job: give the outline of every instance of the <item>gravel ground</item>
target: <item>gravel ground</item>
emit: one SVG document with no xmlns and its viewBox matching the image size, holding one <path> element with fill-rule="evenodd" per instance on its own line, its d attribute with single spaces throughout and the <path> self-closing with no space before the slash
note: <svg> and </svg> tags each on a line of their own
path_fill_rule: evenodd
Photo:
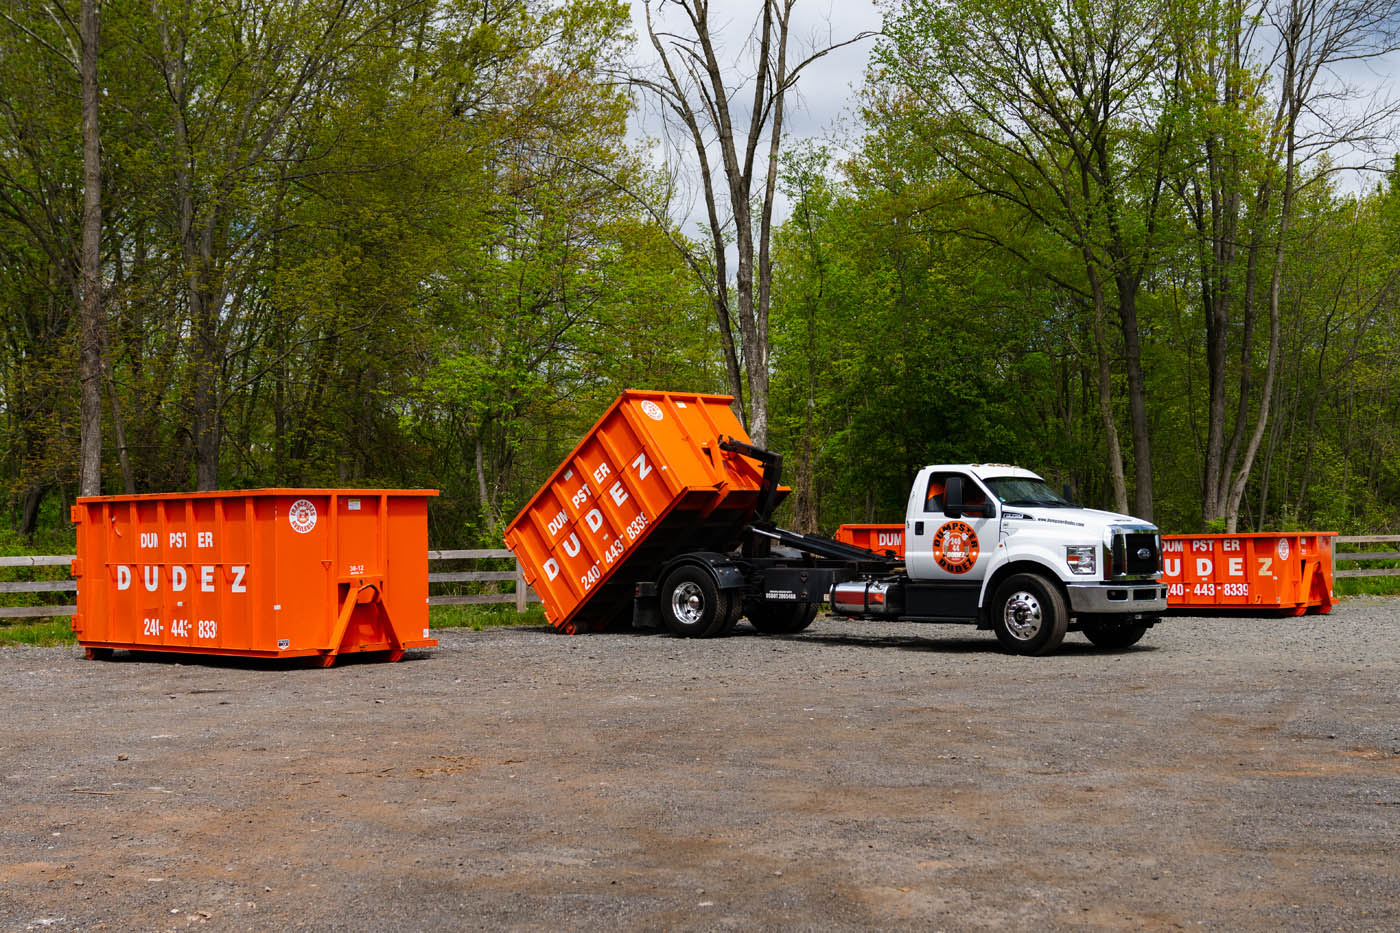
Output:
<svg viewBox="0 0 1400 933">
<path fill-rule="evenodd" d="M 1400 922 L 1400 600 L 1356 598 L 1327 615 L 1298 618 L 1170 618 L 1128 652 L 1103 652 L 1073 634 L 1056 656 L 1027 659 L 1000 654 L 993 636 L 966 628 L 819 620 L 801 636 L 765 639 L 743 625 L 733 638 L 700 642 L 631 634 L 564 637 L 544 628 L 437 631 L 442 644 L 397 663 L 345 663 L 335 668 L 119 654 L 110 662 L 86 662 L 76 647 L 0 649 L 0 690 L 7 722 L 0 737 L 0 930 L 107 929 L 754 928 L 1397 930 Z"/>
</svg>

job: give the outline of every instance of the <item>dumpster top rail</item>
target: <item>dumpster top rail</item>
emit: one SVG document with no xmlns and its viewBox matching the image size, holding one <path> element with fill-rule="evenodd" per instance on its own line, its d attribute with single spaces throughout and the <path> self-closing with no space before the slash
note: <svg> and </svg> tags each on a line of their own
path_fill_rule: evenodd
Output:
<svg viewBox="0 0 1400 933">
<path fill-rule="evenodd" d="M 218 490 L 202 492 L 170 493 L 152 493 L 90 497 L 81 497 L 76 500 L 79 504 L 104 502 L 109 503 L 173 500 L 260 497 L 267 496 L 340 496 L 346 498 L 367 498 L 379 496 L 413 496 L 422 497 L 439 495 L 439 491 L 434 489 L 356 489 L 352 490 L 331 488 L 274 488 L 268 487 L 242 490 Z"/>
</svg>

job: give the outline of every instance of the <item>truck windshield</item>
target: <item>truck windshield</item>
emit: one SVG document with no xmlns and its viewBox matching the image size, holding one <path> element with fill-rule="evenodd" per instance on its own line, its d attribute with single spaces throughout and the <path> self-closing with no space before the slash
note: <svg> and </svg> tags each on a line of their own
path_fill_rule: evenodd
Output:
<svg viewBox="0 0 1400 933">
<path fill-rule="evenodd" d="M 984 480 L 986 484 L 1004 505 L 1012 506 L 1069 507 L 1074 505 L 1054 491 L 1043 480 L 1026 477 L 1001 477 Z"/>
</svg>

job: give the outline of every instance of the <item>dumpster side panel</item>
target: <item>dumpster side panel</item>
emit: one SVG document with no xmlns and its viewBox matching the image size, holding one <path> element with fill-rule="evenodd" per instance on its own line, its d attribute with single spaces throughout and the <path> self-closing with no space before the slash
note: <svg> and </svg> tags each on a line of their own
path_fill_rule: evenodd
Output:
<svg viewBox="0 0 1400 933">
<path fill-rule="evenodd" d="M 225 654 L 292 656 L 336 653 L 335 649 L 364 650 L 432 644 L 426 637 L 427 560 L 426 490 L 403 494 L 351 491 L 349 498 L 330 490 L 255 490 L 246 492 L 81 499 L 73 514 L 78 524 L 79 611 L 73 625 L 82 645 Z M 345 594 L 369 581 L 369 593 L 374 622 L 350 627 L 351 636 L 333 639 Z M 403 578 L 393 580 L 393 598 L 402 604 L 404 636 L 396 640 L 387 634 L 390 539 L 395 541 Z M 336 506 L 345 498 L 362 503 L 341 530 Z"/>
<path fill-rule="evenodd" d="M 341 601 L 328 585 L 337 556 L 336 516 L 330 505 L 331 496 L 310 494 L 298 496 L 275 496 L 257 501 L 256 529 L 271 529 L 271 540 L 260 544 L 273 559 L 258 561 L 260 640 L 275 644 L 280 652 L 311 652 L 327 647 Z"/>
<path fill-rule="evenodd" d="M 1233 609 L 1263 609 L 1300 613 L 1312 607 L 1324 612 L 1330 610 L 1332 586 L 1330 537 L 1336 532 L 1315 533 L 1264 533 L 1163 536 L 1163 582 L 1168 586 L 1168 604 L 1170 608 Z"/>
<path fill-rule="evenodd" d="M 427 498 L 399 497 L 385 500 L 389 511 L 388 531 L 385 605 L 400 641 L 407 648 L 437 645 L 436 640 L 429 637 L 429 568 L 424 556 L 428 539 Z"/>
<path fill-rule="evenodd" d="M 669 557 L 686 549 L 730 549 L 753 512 L 762 475 L 748 461 L 719 449 L 722 438 L 748 439 L 725 397 L 628 390 L 614 403 L 507 528 L 504 540 L 520 562 L 526 580 L 540 596 L 551 624 L 568 633 L 609 627 L 627 616 L 634 582 L 651 578 Z"/>
<path fill-rule="evenodd" d="M 893 551 L 896 557 L 904 558 L 904 526 L 900 524 L 842 524 L 838 529 L 834 537 L 836 541 L 849 544 L 879 553 Z"/>
<path fill-rule="evenodd" d="M 616 564 L 629 545 L 641 539 L 655 520 L 669 509 L 680 491 L 663 449 L 649 444 L 650 436 L 637 430 L 621 408 L 616 405 L 576 448 L 506 532 L 506 542 L 520 560 L 527 580 L 541 597 L 547 616 L 558 625 L 574 612 Z"/>
</svg>

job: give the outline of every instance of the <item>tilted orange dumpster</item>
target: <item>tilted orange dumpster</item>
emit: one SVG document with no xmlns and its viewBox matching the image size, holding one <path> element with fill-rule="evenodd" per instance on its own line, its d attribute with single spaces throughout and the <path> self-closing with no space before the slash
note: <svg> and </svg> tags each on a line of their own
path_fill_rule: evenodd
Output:
<svg viewBox="0 0 1400 933">
<path fill-rule="evenodd" d="M 436 490 L 259 489 L 255 490 L 79 498 L 71 513 L 77 528 L 77 554 L 71 571 L 78 584 L 78 608 L 71 625 L 90 657 L 103 657 L 115 649 L 281 658 L 315 656 L 329 667 L 342 652 L 386 651 L 396 661 L 406 649 L 436 645 L 429 636 L 426 501 Z"/>
<path fill-rule="evenodd" d="M 1261 533 L 1174 535 L 1162 537 L 1163 583 L 1167 585 L 1169 609 L 1273 609 L 1299 615 L 1311 610 L 1321 613 L 1330 612 L 1333 602 L 1333 540 L 1337 532 L 1304 532 L 1296 533 Z"/>
<path fill-rule="evenodd" d="M 630 621 L 635 582 L 652 579 L 662 564 L 680 550 L 728 551 L 737 545 L 758 504 L 762 475 L 749 460 L 719 446 L 727 437 L 747 443 L 748 438 L 730 406 L 730 396 L 627 390 L 614 402 L 505 530 L 505 543 L 519 561 L 526 580 L 539 595 L 550 623 L 567 634 L 601 630 Z"/>
<path fill-rule="evenodd" d="M 892 553 L 899 558 L 904 558 L 904 526 L 900 524 L 842 524 L 834 536 L 836 541 L 857 546 L 881 554 Z"/>
</svg>

